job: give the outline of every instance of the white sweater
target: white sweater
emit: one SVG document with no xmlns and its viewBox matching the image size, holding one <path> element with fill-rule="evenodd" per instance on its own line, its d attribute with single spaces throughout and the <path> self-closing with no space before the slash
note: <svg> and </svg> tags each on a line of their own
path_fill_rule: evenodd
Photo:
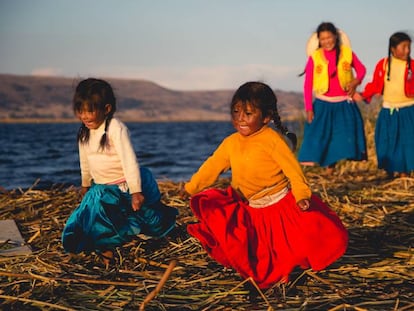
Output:
<svg viewBox="0 0 414 311">
<path fill-rule="evenodd" d="M 85 143 L 79 143 L 79 152 L 82 181 L 82 186 L 87 187 L 91 186 L 92 180 L 97 184 L 117 184 L 126 181 L 129 189 L 130 193 L 141 192 L 141 181 L 138 162 L 130 138 L 128 129 L 125 124 L 113 117 L 107 129 L 107 140 L 110 144 L 103 149 L 100 146 L 100 141 L 104 133 L 105 125 L 105 121 L 97 130 L 90 130 L 89 142 Z"/>
</svg>

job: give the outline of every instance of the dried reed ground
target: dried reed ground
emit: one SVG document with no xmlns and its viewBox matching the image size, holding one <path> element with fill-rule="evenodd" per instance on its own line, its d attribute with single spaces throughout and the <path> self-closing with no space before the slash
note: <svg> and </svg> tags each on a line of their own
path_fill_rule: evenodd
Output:
<svg viewBox="0 0 414 311">
<path fill-rule="evenodd" d="M 179 209 L 178 228 L 175 236 L 160 240 L 149 240 L 139 237 L 118 249 L 116 264 L 106 270 L 95 254 L 83 254 L 74 256 L 64 253 L 60 240 L 62 229 L 67 218 L 78 203 L 77 189 L 57 187 L 48 190 L 18 189 L 0 194 L 0 219 L 15 219 L 22 234 L 34 253 L 28 256 L 0 257 L 0 303 L 3 310 L 139 310 L 146 296 L 156 287 L 169 263 L 177 259 L 177 265 L 159 294 L 145 306 L 145 310 L 392 310 L 414 310 L 413 252 L 414 236 L 414 178 L 387 179 L 385 173 L 377 170 L 373 148 L 373 122 L 366 122 L 369 150 L 369 162 L 341 162 L 334 176 L 326 176 L 320 168 L 305 169 L 305 173 L 314 191 L 335 210 L 348 228 L 350 237 L 348 250 L 342 258 L 321 272 L 296 270 L 292 273 L 290 282 L 285 285 L 276 284 L 268 290 L 252 295 L 247 284 L 251 284 L 249 280 L 242 280 L 234 271 L 226 269 L 210 259 L 197 241 L 186 234 L 185 225 L 195 220 L 189 211 L 188 202 L 180 199 L 178 195 L 179 184 L 167 181 L 159 181 L 164 202 Z M 216 186 L 226 186 L 229 180 L 220 180 Z"/>
</svg>

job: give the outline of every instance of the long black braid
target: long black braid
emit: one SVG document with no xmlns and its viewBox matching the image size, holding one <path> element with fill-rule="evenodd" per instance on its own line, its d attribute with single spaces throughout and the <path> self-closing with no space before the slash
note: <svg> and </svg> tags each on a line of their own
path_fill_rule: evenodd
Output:
<svg viewBox="0 0 414 311">
<path fill-rule="evenodd" d="M 239 87 L 233 96 L 231 103 L 231 111 L 233 111 L 234 107 L 237 103 L 241 103 L 245 105 L 249 103 L 259 109 L 262 113 L 263 117 L 269 117 L 273 121 L 274 125 L 282 134 L 287 136 L 292 142 L 295 149 L 297 141 L 296 134 L 289 132 L 287 127 L 282 123 L 277 107 L 277 98 L 275 94 L 271 88 L 267 85 L 261 82 L 247 82 Z"/>
<path fill-rule="evenodd" d="M 77 141 L 83 143 L 85 143 L 89 141 L 89 137 L 90 133 L 88 128 L 82 123 L 78 131 L 77 137 Z"/>
<path fill-rule="evenodd" d="M 295 133 L 289 131 L 287 127 L 284 125 L 282 123 L 280 116 L 278 112 L 277 107 L 276 108 L 273 112 L 273 116 L 272 119 L 274 124 L 276 128 L 290 140 L 292 144 L 292 149 L 295 150 L 296 150 L 297 144 L 297 137 Z"/>
<path fill-rule="evenodd" d="M 388 52 L 387 73 L 387 81 L 390 81 L 391 61 L 392 57 L 392 48 L 396 48 L 401 42 L 406 41 L 412 42 L 410 37 L 407 33 L 401 32 L 396 32 L 390 37 L 389 42 Z M 407 60 L 408 72 L 408 76 L 412 75 L 411 60 L 411 58 L 409 54 Z"/>
<path fill-rule="evenodd" d="M 100 141 L 100 145 L 101 149 L 103 149 L 108 146 L 108 143 L 107 132 L 110 121 L 112 118 L 107 117 L 105 120 L 104 134 L 102 136 Z"/>
<path fill-rule="evenodd" d="M 105 126 L 104 133 L 100 141 L 100 148 L 103 149 L 108 146 L 109 140 L 108 142 L 107 132 L 110 122 L 116 110 L 116 99 L 112 88 L 109 83 L 103 80 L 94 78 L 89 78 L 84 80 L 83 80 L 77 85 L 73 99 L 73 108 L 75 115 L 83 111 L 95 112 L 95 111 L 101 114 L 105 114 Z M 90 130 L 82 123 L 78 131 L 77 137 L 77 141 L 81 143 L 88 143 L 90 135 Z M 108 113 L 106 113 L 106 106 L 109 105 L 110 109 Z"/>
</svg>

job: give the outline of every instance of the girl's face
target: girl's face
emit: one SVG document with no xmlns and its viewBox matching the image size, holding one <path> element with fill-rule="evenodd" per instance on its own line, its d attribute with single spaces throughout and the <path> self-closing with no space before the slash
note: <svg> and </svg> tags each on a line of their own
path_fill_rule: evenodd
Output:
<svg viewBox="0 0 414 311">
<path fill-rule="evenodd" d="M 402 41 L 395 47 L 391 47 L 391 51 L 393 56 L 398 59 L 403 60 L 408 60 L 408 56 L 410 55 L 411 46 L 411 42 L 409 41 Z"/>
<path fill-rule="evenodd" d="M 105 108 L 105 112 L 99 111 L 97 110 L 93 111 L 89 111 L 87 105 L 83 105 L 82 109 L 76 113 L 77 116 L 80 120 L 87 128 L 91 130 L 99 128 L 104 121 L 105 121 L 106 115 L 110 110 L 110 105 L 106 105 Z"/>
<path fill-rule="evenodd" d="M 257 108 L 249 103 L 244 105 L 240 102 L 235 104 L 232 110 L 232 122 L 234 127 L 240 134 L 244 136 L 248 136 L 256 132 L 262 128 L 266 124 L 270 121 L 270 117 L 263 117 L 261 110 Z"/>
<path fill-rule="evenodd" d="M 325 50 L 329 51 L 334 49 L 337 39 L 337 38 L 332 32 L 328 31 L 321 31 L 319 34 L 319 41 L 320 47 L 324 49 Z"/>
</svg>

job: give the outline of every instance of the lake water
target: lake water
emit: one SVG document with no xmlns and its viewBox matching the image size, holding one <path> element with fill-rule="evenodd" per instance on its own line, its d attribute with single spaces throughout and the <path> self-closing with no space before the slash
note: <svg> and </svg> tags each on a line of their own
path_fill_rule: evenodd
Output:
<svg viewBox="0 0 414 311">
<path fill-rule="evenodd" d="M 62 184 L 79 186 L 80 182 L 79 162 L 76 136 L 79 124 L 75 123 L 31 124 L 20 124 L 0 124 L 0 186 L 9 190 L 20 188 L 25 189 L 32 186 L 39 180 L 34 188 L 43 189 Z M 132 141 L 140 164 L 150 168 L 158 180 L 187 181 L 203 162 L 215 149 L 225 137 L 234 131 L 230 122 L 155 122 L 153 123 L 126 123 L 130 131 Z"/>
</svg>

